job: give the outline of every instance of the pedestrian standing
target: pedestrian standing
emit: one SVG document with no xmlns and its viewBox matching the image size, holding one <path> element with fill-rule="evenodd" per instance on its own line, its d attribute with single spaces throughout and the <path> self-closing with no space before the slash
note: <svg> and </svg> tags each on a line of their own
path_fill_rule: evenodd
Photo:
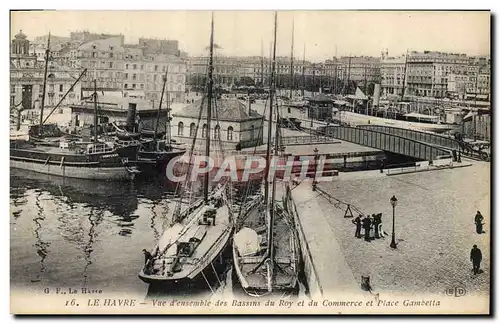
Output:
<svg viewBox="0 0 500 324">
<path fill-rule="evenodd" d="M 357 238 L 361 238 L 361 223 L 362 223 L 361 219 L 362 215 L 358 215 L 353 221 L 352 219 L 352 223 L 355 224 L 356 228 L 355 233 L 355 237 Z"/>
<path fill-rule="evenodd" d="M 363 227 L 365 231 L 364 236 L 365 241 L 370 241 L 370 230 L 372 223 L 372 222 L 369 215 L 363 220 Z"/>
<path fill-rule="evenodd" d="M 475 275 L 479 273 L 480 269 L 480 264 L 482 259 L 482 255 L 481 250 L 476 246 L 478 245 L 473 245 L 473 247 L 470 253 L 470 258 L 473 265 L 473 272 Z"/>
<path fill-rule="evenodd" d="M 374 222 L 373 220 L 374 226 L 374 235 L 376 239 L 380 238 L 379 227 L 381 220 L 380 221 L 381 214 L 373 214 L 373 216 Z"/>
<path fill-rule="evenodd" d="M 143 251 L 145 258 L 144 264 L 146 265 L 148 262 L 152 257 L 151 253 L 145 249 L 141 250 Z"/>
<path fill-rule="evenodd" d="M 482 234 L 483 232 L 483 222 L 484 218 L 481 214 L 480 211 L 477 211 L 475 218 L 476 231 L 478 234 Z"/>
</svg>

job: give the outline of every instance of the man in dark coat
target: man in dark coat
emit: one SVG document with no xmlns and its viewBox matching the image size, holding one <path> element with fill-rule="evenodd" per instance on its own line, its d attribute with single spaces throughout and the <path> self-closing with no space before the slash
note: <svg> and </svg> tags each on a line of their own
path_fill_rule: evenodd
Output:
<svg viewBox="0 0 500 324">
<path fill-rule="evenodd" d="M 141 250 L 143 251 L 145 258 L 144 264 L 147 264 L 148 262 L 152 257 L 151 253 L 145 249 Z"/>
<path fill-rule="evenodd" d="M 373 222 L 375 234 L 374 235 L 376 239 L 380 238 L 379 227 L 379 226 L 381 222 L 381 218 L 382 214 L 373 214 Z"/>
<path fill-rule="evenodd" d="M 369 215 L 367 215 L 367 217 L 363 219 L 363 227 L 365 231 L 365 237 L 364 235 L 365 241 L 370 241 L 370 231 L 372 223 L 372 222 Z"/>
<path fill-rule="evenodd" d="M 478 234 L 482 234 L 483 232 L 483 222 L 484 218 L 478 210 L 477 213 L 475 217 L 476 231 Z"/>
<path fill-rule="evenodd" d="M 361 238 L 361 219 L 362 215 L 358 215 L 353 221 L 352 219 L 352 223 L 356 225 L 355 236 L 357 238 Z"/>
<path fill-rule="evenodd" d="M 473 247 L 470 253 L 470 258 L 473 265 L 473 272 L 475 275 L 479 273 L 480 267 L 480 263 L 482 259 L 482 254 L 480 249 L 476 247 L 478 246 L 477 245 L 473 245 Z"/>
</svg>

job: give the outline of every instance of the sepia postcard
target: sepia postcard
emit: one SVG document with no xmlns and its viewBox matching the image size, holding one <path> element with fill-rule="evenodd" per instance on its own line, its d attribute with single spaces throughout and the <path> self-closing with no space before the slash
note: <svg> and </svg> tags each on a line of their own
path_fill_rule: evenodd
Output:
<svg viewBox="0 0 500 324">
<path fill-rule="evenodd" d="M 329 314 L 454 314 L 490 315 L 491 311 L 491 115 L 491 11 L 158 11 L 21 11 L 10 11 L 10 309 L 12 314 Z"/>
</svg>

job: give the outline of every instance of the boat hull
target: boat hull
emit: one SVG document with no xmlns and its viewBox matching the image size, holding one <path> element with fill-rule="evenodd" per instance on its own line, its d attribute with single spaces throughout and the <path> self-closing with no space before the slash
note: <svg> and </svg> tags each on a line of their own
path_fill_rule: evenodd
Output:
<svg viewBox="0 0 500 324">
<path fill-rule="evenodd" d="M 184 155 L 186 151 L 184 150 L 174 150 L 170 151 L 157 152 L 151 151 L 138 151 L 138 158 L 136 163 L 140 170 L 144 174 L 148 174 L 152 173 L 165 175 L 167 165 L 173 158 Z"/>
<path fill-rule="evenodd" d="M 292 293 L 297 290 L 298 286 L 299 258 L 300 259 L 298 240 L 294 227 L 294 221 L 292 216 L 285 220 L 286 215 L 282 215 L 280 219 L 275 219 L 273 232 L 280 233 L 274 240 L 274 247 L 275 253 L 273 267 L 268 266 L 272 263 L 261 263 L 266 257 L 265 252 L 260 251 L 252 255 L 241 255 L 237 248 L 236 237 L 233 241 L 232 251 L 233 257 L 234 271 L 243 290 L 249 295 L 253 297 L 260 297 L 271 294 Z M 242 222 L 238 222 L 238 228 L 239 230 L 245 227 L 253 229 L 258 233 L 265 226 L 266 222 L 263 218 L 262 205 L 257 199 L 253 205 L 248 208 L 246 213 L 242 217 Z M 262 238 L 266 236 L 267 230 L 262 233 Z M 262 249 L 263 242 L 259 243 Z M 269 268 L 273 268 L 272 272 Z"/>
<path fill-rule="evenodd" d="M 13 168 L 34 171 L 40 173 L 65 177 L 82 179 L 101 180 L 127 180 L 133 178 L 133 173 L 130 173 L 124 166 L 114 167 L 87 167 L 83 166 L 79 167 L 75 166 L 58 165 L 47 163 L 18 160 L 11 158 L 10 163 L 10 167 Z"/>
<path fill-rule="evenodd" d="M 78 153 L 75 151 L 60 149 L 56 147 L 45 147 L 30 143 L 25 142 L 15 143 L 11 143 L 10 154 L 10 166 L 13 168 L 33 171 L 45 174 L 73 178 L 97 180 L 125 180 L 133 178 L 136 173 L 133 165 L 128 162 L 130 158 L 137 154 L 138 146 L 132 146 L 98 152 Z"/>
<path fill-rule="evenodd" d="M 212 264 L 216 262 L 216 261 L 223 252 L 228 245 L 229 241 L 232 231 L 227 231 L 227 234 L 222 237 L 220 241 L 215 248 L 211 256 L 207 258 L 185 276 L 177 276 L 173 277 L 161 276 L 163 277 L 149 275 L 145 274 L 143 269 L 139 274 L 139 278 L 144 282 L 148 284 L 154 285 L 183 284 L 189 284 L 189 282 L 194 282 L 202 279 L 203 276 L 202 271 L 203 271 Z"/>
<path fill-rule="evenodd" d="M 176 223 L 166 230 L 153 250 L 155 254 L 139 273 L 139 278 L 147 284 L 161 284 L 184 283 L 197 280 L 201 276 L 205 278 L 204 270 L 209 267 L 213 268 L 215 263 L 222 260 L 222 255 L 232 235 L 234 228 L 232 218 L 232 211 L 219 194 L 223 194 L 224 186 L 209 196 L 210 203 L 207 205 L 201 200 L 193 204 L 180 215 L 181 222 Z M 223 204 L 216 207 L 211 203 L 216 199 Z M 208 220 L 207 215 L 212 215 L 213 221 Z M 185 252 L 187 247 L 189 252 Z"/>
</svg>

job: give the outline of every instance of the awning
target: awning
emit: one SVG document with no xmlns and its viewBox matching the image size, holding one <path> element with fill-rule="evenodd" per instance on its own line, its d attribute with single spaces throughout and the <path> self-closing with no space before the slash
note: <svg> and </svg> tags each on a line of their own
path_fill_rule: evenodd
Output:
<svg viewBox="0 0 500 324">
<path fill-rule="evenodd" d="M 406 117 L 416 118 L 423 119 L 434 120 L 438 120 L 441 118 L 438 116 L 434 116 L 422 114 L 416 113 L 409 113 L 404 115 Z"/>
</svg>

